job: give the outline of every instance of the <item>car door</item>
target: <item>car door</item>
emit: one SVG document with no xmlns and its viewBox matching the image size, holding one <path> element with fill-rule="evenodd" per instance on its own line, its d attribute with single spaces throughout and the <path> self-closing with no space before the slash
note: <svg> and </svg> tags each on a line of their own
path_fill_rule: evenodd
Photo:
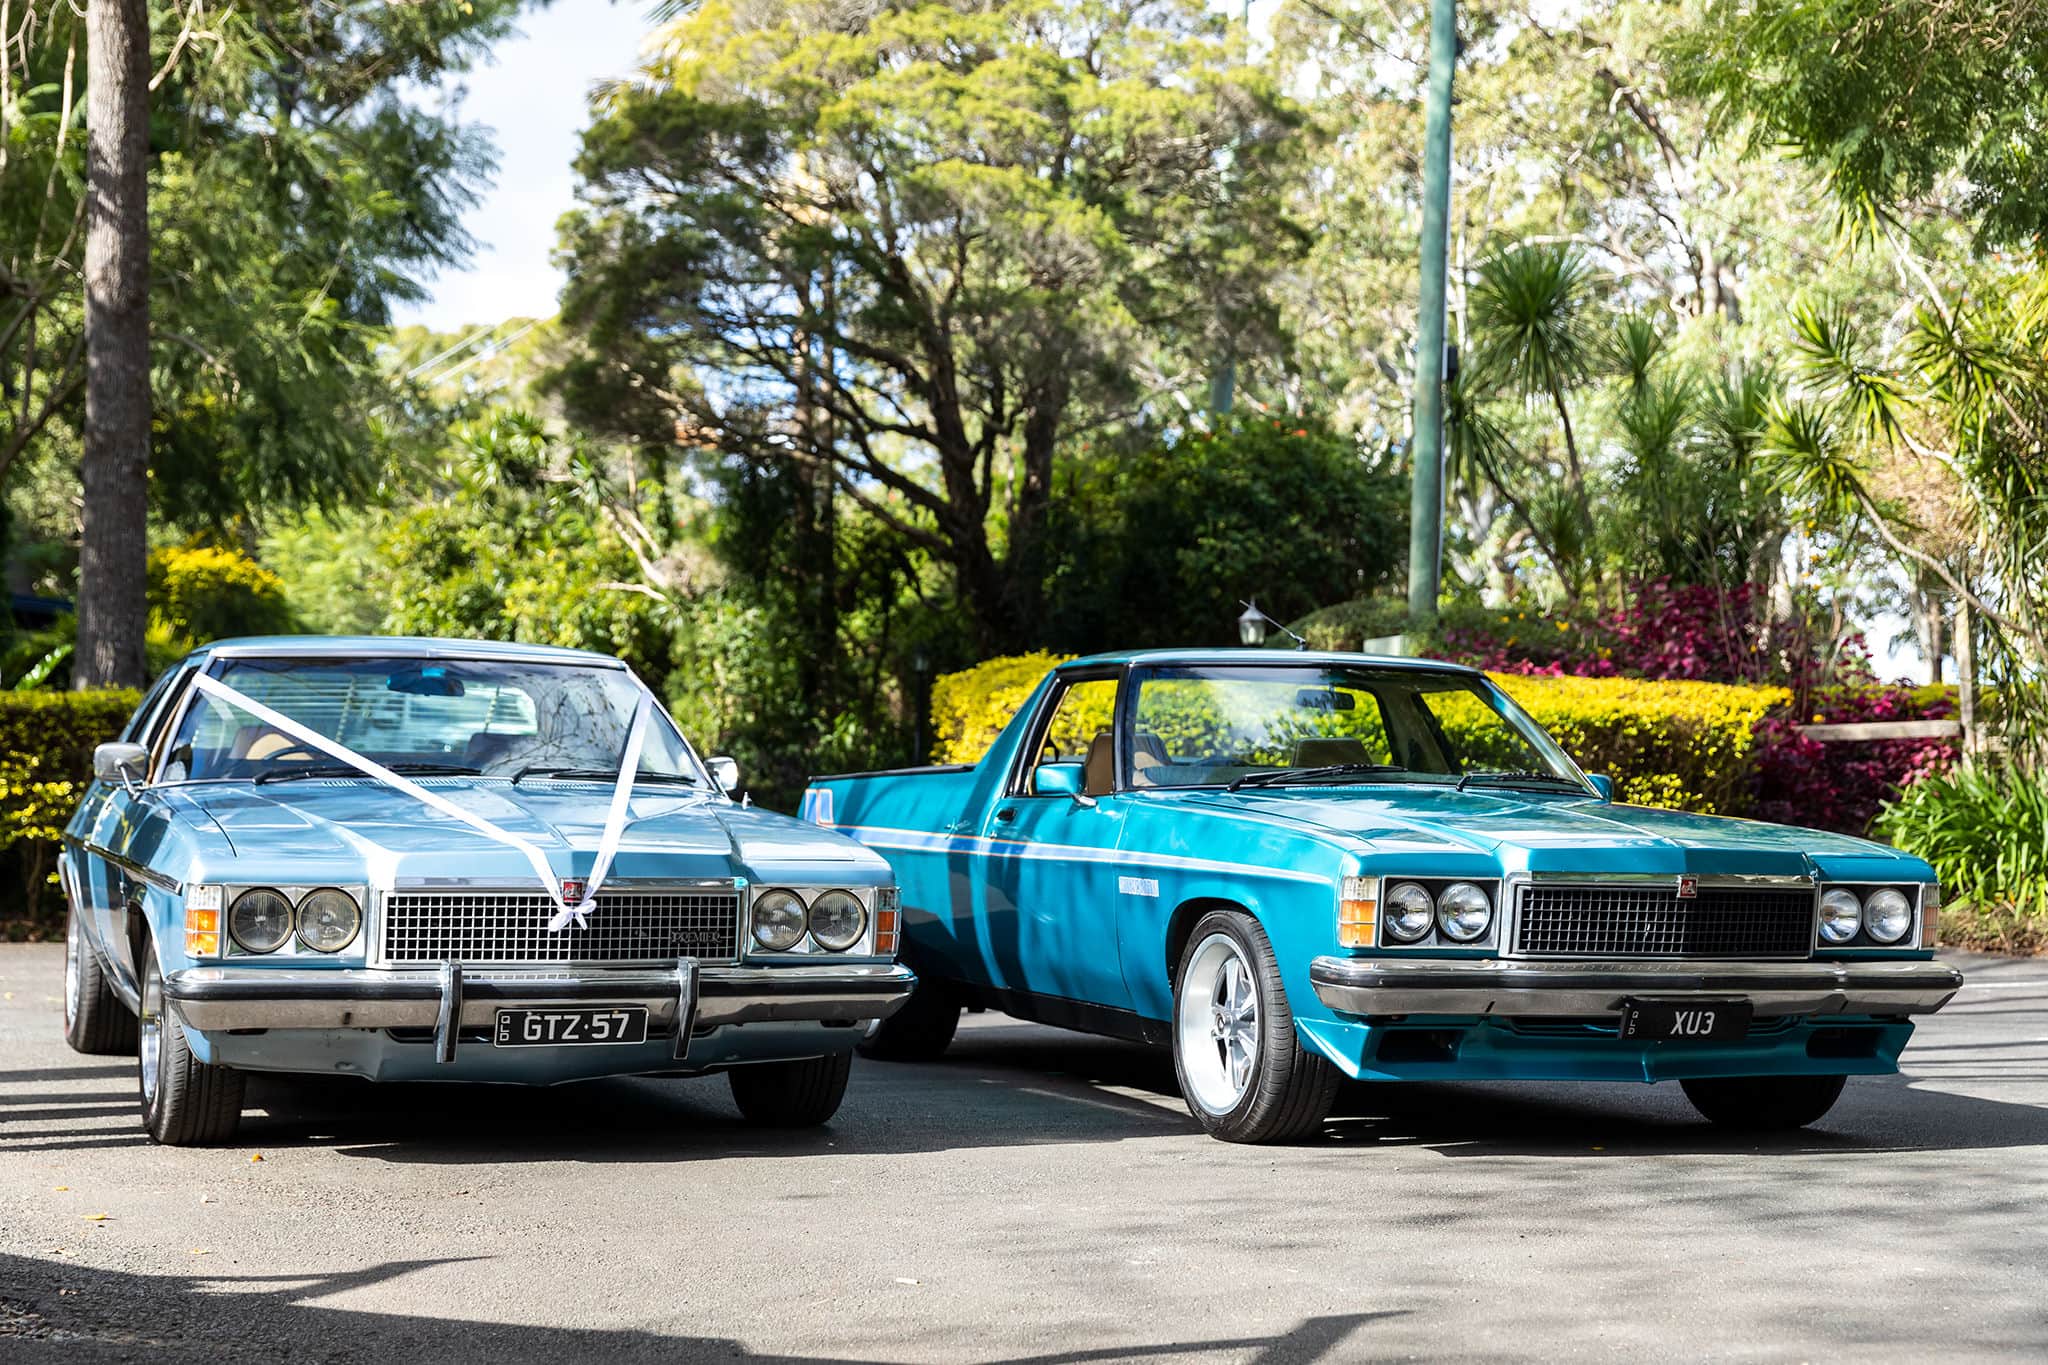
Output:
<svg viewBox="0 0 2048 1365">
<path fill-rule="evenodd" d="M 143 783 L 131 789 L 119 783 L 95 783 L 86 797 L 80 823 L 84 846 L 75 850 L 74 876 L 88 929 L 125 994 L 135 992 L 136 972 L 127 926 L 128 906 L 141 900 L 140 869 L 146 868 L 172 817 L 159 796 Z M 192 668 L 188 663 L 171 671 L 154 687 L 120 739 L 143 745 L 152 751 L 151 778 L 156 775 L 168 729 L 188 688 Z"/>
<path fill-rule="evenodd" d="M 1130 1003 L 1120 967 L 1116 918 L 1118 877 L 1117 852 L 1124 816 L 1123 799 L 1116 794 L 1118 670 L 1062 675 L 1047 698 L 1002 794 L 990 806 L 981 834 L 987 869 L 983 904 L 992 977 L 999 986 L 1052 1000 L 1127 1011 Z M 1084 796 L 1039 793 L 1038 770 L 1048 763 L 1080 763 L 1086 776 Z M 1066 1022 L 1055 1009 L 1034 1011 L 1056 1022 Z"/>
</svg>

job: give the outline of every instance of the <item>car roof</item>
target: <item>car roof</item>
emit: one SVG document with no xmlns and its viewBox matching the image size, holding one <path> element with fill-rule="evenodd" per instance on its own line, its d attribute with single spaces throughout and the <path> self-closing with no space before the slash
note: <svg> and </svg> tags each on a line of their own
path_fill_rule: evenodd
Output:
<svg viewBox="0 0 2048 1365">
<path fill-rule="evenodd" d="M 556 646 L 488 640 L 364 635 L 277 635 L 217 640 L 192 651 L 191 659 L 238 657 L 378 657 L 496 659 L 578 663 L 623 668 L 618 658 L 597 652 Z"/>
<path fill-rule="evenodd" d="M 1171 648 L 1107 652 L 1071 659 L 1057 666 L 1062 670 L 1095 666 L 1154 665 L 1351 665 L 1364 664 L 1422 671 L 1452 672 L 1477 675 L 1481 671 L 1461 664 L 1429 659 L 1335 651 L 1293 650 L 1270 647 L 1213 647 L 1209 648 Z"/>
</svg>

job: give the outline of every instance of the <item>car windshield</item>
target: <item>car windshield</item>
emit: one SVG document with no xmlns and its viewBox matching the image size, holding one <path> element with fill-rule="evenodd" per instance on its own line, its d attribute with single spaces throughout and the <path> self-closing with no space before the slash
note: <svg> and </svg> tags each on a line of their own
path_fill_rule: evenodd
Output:
<svg viewBox="0 0 2048 1365">
<path fill-rule="evenodd" d="M 247 697 L 321 735 L 401 773 L 472 773 L 513 778 L 524 775 L 569 774 L 608 778 L 617 772 L 642 687 L 626 670 L 567 663 L 406 658 L 318 659 L 230 658 L 216 664 L 212 675 Z M 263 782 L 319 773 L 349 774 L 335 758 L 211 694 L 196 691 L 171 744 L 160 780 L 256 779 Z M 657 706 L 646 733 L 639 772 L 645 777 L 705 782 L 694 756 Z"/>
<path fill-rule="evenodd" d="M 1551 738 L 1490 681 L 1469 673 L 1358 664 L 1155 667 L 1135 673 L 1131 780 L 1133 787 L 1258 786 L 1316 783 L 1425 783 L 1589 790 L 1583 776 Z"/>
</svg>

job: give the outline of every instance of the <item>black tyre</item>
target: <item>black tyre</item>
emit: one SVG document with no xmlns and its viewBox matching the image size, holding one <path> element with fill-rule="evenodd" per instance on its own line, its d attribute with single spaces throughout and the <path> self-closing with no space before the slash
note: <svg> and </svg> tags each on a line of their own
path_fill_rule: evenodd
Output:
<svg viewBox="0 0 2048 1365">
<path fill-rule="evenodd" d="M 200 1062 L 192 1054 L 181 1022 L 163 1000 L 161 977 L 153 945 L 145 944 L 141 965 L 141 1009 L 139 1015 L 139 1073 L 144 1126 L 152 1139 L 164 1145 L 197 1146 L 220 1144 L 232 1138 L 240 1123 L 245 1081 L 243 1074 L 227 1067 Z"/>
<path fill-rule="evenodd" d="M 955 1036 L 962 1012 L 959 1001 L 946 984 L 921 973 L 909 999 L 894 1014 L 873 1024 L 858 1047 L 862 1056 L 889 1061 L 932 1061 L 943 1055 Z"/>
<path fill-rule="evenodd" d="M 1194 926 L 1176 973 L 1172 1040 L 1177 1077 L 1190 1111 L 1211 1135 L 1227 1141 L 1252 1143 L 1289 1141 L 1318 1132 L 1334 1103 L 1342 1076 L 1327 1060 L 1300 1047 L 1271 943 L 1257 921 L 1242 912 L 1218 911 L 1206 915 Z"/>
<path fill-rule="evenodd" d="M 770 1127 L 809 1127 L 825 1123 L 836 1113 L 845 1095 L 853 1054 L 844 1052 L 830 1056 L 796 1061 L 751 1064 L 734 1068 L 728 1075 L 733 1097 L 745 1120 L 756 1125 Z"/>
<path fill-rule="evenodd" d="M 104 967 L 92 945 L 86 941 L 75 906 L 67 911 L 64 1010 L 65 1039 L 72 1049 L 86 1055 L 134 1055 L 137 1049 L 137 1018 L 114 993 Z"/>
<path fill-rule="evenodd" d="M 1780 1131 L 1801 1128 L 1818 1121 L 1833 1107 L 1844 1089 L 1847 1077 L 1836 1075 L 1691 1079 L 1680 1081 L 1687 1098 L 1704 1117 L 1715 1124 L 1749 1131 Z"/>
</svg>

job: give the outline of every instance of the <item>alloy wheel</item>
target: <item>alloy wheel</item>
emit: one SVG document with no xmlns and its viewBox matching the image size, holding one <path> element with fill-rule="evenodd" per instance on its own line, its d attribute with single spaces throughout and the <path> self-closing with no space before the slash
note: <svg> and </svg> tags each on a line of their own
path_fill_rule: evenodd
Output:
<svg viewBox="0 0 2048 1365">
<path fill-rule="evenodd" d="M 1225 934 L 1212 934 L 1194 950 L 1181 988 L 1177 1022 L 1182 1063 L 1195 1101 L 1210 1113 L 1225 1114 L 1237 1108 L 1254 1081 L 1260 1045 L 1258 992 L 1249 964 L 1236 942 Z"/>
</svg>

